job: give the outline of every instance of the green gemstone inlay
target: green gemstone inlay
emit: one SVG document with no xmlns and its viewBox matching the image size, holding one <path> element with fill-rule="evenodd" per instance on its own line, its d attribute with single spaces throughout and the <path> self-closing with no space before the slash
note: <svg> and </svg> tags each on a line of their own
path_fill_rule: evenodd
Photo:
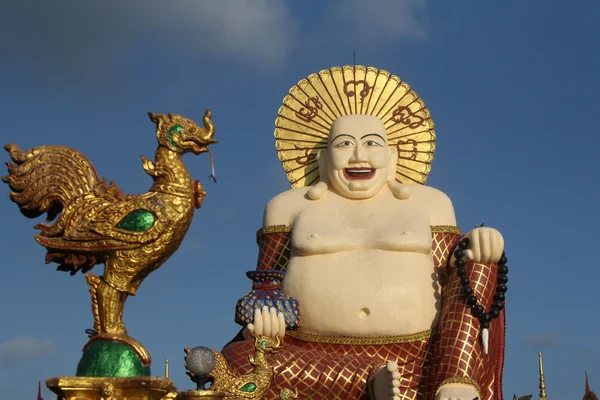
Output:
<svg viewBox="0 0 600 400">
<path fill-rule="evenodd" d="M 130 346 L 119 342 L 104 340 L 97 340 L 89 345 L 85 350 L 77 368 L 76 376 L 95 377 L 126 377 L 151 376 L 149 366 L 143 366 L 140 359 Z"/>
<path fill-rule="evenodd" d="M 265 350 L 265 346 L 267 345 L 267 341 L 266 340 L 262 340 L 260 343 L 260 346 L 261 350 Z"/>
<path fill-rule="evenodd" d="M 251 383 L 246 383 L 246 384 L 242 386 L 241 391 L 251 393 L 255 391 L 257 386 L 256 385 L 255 383 L 249 382 Z"/>
<path fill-rule="evenodd" d="M 181 125 L 177 124 L 173 125 L 168 131 L 168 137 L 171 145 L 175 148 L 177 148 L 178 147 L 174 141 L 173 138 L 173 134 L 175 133 L 180 134 L 184 129 Z"/>
<path fill-rule="evenodd" d="M 120 229 L 135 232 L 143 232 L 148 230 L 153 226 L 155 221 L 155 217 L 153 213 L 149 211 L 143 209 L 139 209 L 131 212 L 120 221 L 117 226 Z"/>
</svg>

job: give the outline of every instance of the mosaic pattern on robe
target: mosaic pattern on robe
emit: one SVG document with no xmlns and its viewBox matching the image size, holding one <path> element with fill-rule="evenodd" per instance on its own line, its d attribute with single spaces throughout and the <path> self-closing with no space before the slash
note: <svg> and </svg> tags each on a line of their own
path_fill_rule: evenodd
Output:
<svg viewBox="0 0 600 400">
<path fill-rule="evenodd" d="M 480 339 L 480 327 L 478 319 L 472 316 L 460 292 L 461 288 L 460 280 L 449 263 L 450 257 L 461 238 L 456 227 L 432 227 L 432 255 L 440 277 L 442 309 L 438 326 L 434 332 L 378 340 L 386 343 L 366 344 L 372 338 L 328 338 L 291 331 L 285 338 L 283 349 L 268 357 L 275 370 L 275 381 L 269 392 L 267 399 L 278 399 L 280 390 L 286 388 L 299 391 L 301 399 L 369 399 L 370 384 L 375 372 L 388 361 L 397 361 L 401 375 L 401 400 L 429 400 L 434 398 L 436 389 L 443 383 L 460 382 L 476 386 L 482 399 L 502 400 L 502 369 L 504 358 L 505 317 L 503 309 L 499 318 L 490 324 L 490 342 L 489 354 L 484 355 Z M 290 252 L 290 229 L 285 227 L 262 228 L 258 235 L 260 249 L 257 270 L 272 270 L 285 271 Z M 492 264 L 465 263 L 474 293 L 485 308 L 489 309 L 493 301 L 497 276 L 497 266 Z M 248 373 L 252 368 L 247 358 L 253 351 L 253 343 L 235 339 L 223 349 L 223 354 L 232 367 L 240 373 Z M 338 344 L 344 342 L 353 344 Z"/>
<path fill-rule="evenodd" d="M 426 338 L 402 343 L 362 345 L 358 344 L 335 344 L 301 340 L 288 336 L 284 338 L 283 348 L 268 358 L 275 371 L 275 380 L 269 391 L 267 399 L 278 399 L 280 390 L 286 388 L 297 390 L 301 399 L 353 399 L 368 400 L 370 387 L 366 383 L 372 378 L 372 374 L 388 360 L 397 360 L 402 377 L 400 388 L 405 399 L 426 398 L 417 396 L 419 392 L 423 393 L 423 387 L 432 388 L 435 375 L 428 361 L 431 355 L 429 334 Z M 223 349 L 223 354 L 232 367 L 240 373 L 249 373 L 253 367 L 248 363 L 247 357 L 253 350 L 253 343 L 249 341 L 239 341 L 230 344 Z M 430 382 L 421 382 L 421 376 L 429 378 Z M 432 398 L 432 393 L 427 393 L 428 398 Z"/>
</svg>

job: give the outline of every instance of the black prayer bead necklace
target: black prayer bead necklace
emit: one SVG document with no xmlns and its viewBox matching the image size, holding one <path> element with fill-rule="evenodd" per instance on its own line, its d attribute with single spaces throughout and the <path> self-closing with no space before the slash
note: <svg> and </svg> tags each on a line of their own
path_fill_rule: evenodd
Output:
<svg viewBox="0 0 600 400">
<path fill-rule="evenodd" d="M 497 285 L 492 306 L 490 311 L 486 313 L 483 306 L 479 304 L 477 299 L 473 292 L 473 288 L 470 287 L 470 280 L 466 275 L 466 271 L 464 267 L 465 263 L 463 259 L 465 252 L 469 247 L 470 243 L 468 238 L 464 238 L 459 242 L 458 249 L 454 251 L 456 271 L 461 280 L 461 292 L 465 297 L 466 304 L 471 308 L 472 315 L 480 320 L 482 329 L 488 329 L 489 325 L 493 318 L 497 318 L 504 307 L 505 295 L 507 288 L 506 284 L 508 281 L 507 275 L 508 271 L 507 260 L 504 251 L 498 263 L 498 272 Z"/>
</svg>

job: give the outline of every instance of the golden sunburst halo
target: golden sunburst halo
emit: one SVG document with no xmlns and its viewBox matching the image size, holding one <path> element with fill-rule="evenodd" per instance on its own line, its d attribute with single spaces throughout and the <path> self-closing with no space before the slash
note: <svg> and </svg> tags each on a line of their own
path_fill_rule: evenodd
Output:
<svg viewBox="0 0 600 400">
<path fill-rule="evenodd" d="M 342 116 L 356 114 L 376 116 L 382 120 L 386 129 L 389 145 L 397 149 L 398 159 L 396 170 L 396 180 L 402 183 L 418 183 L 422 184 L 426 182 L 435 149 L 435 137 L 434 124 L 424 103 L 410 87 L 398 77 L 386 71 L 371 67 L 353 66 L 335 67 L 312 74 L 291 88 L 278 112 L 275 131 L 276 145 L 278 156 L 293 188 L 313 185 L 319 181 L 317 158 L 318 151 L 327 147 L 327 138 L 334 120 Z"/>
</svg>

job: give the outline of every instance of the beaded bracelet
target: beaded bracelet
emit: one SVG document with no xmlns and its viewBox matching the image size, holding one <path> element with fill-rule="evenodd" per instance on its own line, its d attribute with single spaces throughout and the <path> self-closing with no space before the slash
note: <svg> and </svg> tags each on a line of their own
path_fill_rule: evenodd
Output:
<svg viewBox="0 0 600 400">
<path fill-rule="evenodd" d="M 487 352 L 487 336 L 490 323 L 493 319 L 499 317 L 501 311 L 505 306 L 505 294 L 507 290 L 506 284 L 508 281 L 507 275 L 508 271 L 506 264 L 508 261 L 503 251 L 501 258 L 497 263 L 498 267 L 498 272 L 497 285 L 494 296 L 494 301 L 490 311 L 486 312 L 484 307 L 480 304 L 478 304 L 478 300 L 474 293 L 473 289 L 470 285 L 470 280 L 466 276 L 465 263 L 463 259 L 465 252 L 470 246 L 470 242 L 468 238 L 464 238 L 459 242 L 458 249 L 454 251 L 456 272 L 461 281 L 461 292 L 465 299 L 466 304 L 471 308 L 471 312 L 473 316 L 479 319 L 483 332 L 484 346 L 486 354 Z"/>
</svg>

